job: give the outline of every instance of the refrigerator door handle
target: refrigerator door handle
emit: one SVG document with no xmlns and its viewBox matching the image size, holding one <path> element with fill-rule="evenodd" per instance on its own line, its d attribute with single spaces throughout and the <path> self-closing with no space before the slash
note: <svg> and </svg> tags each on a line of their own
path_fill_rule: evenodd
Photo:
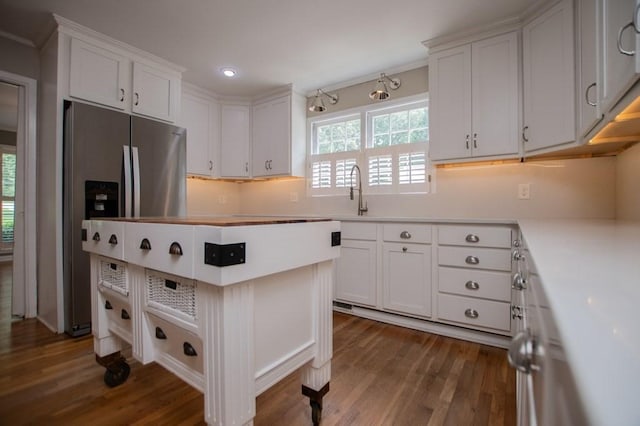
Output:
<svg viewBox="0 0 640 426">
<path fill-rule="evenodd" d="M 124 172 L 124 180 L 125 202 L 125 208 L 124 217 L 132 217 L 132 208 L 131 204 L 132 200 L 132 196 L 131 192 L 132 188 L 131 181 L 132 181 L 131 170 L 131 154 L 129 145 L 124 145 L 123 148 Z"/>
<path fill-rule="evenodd" d="M 138 147 L 132 146 L 133 176 L 133 186 L 134 206 L 133 217 L 140 217 L 140 171 L 139 160 Z"/>
</svg>

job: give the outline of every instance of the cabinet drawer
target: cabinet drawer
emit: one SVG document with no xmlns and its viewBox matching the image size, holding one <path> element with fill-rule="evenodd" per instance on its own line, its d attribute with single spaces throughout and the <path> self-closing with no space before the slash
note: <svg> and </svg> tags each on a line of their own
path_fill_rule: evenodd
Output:
<svg viewBox="0 0 640 426">
<path fill-rule="evenodd" d="M 91 221 L 89 229 L 83 228 L 87 230 L 87 240 L 82 242 L 83 249 L 88 251 L 115 259 L 124 260 L 124 223 L 113 221 Z M 86 222 L 84 222 L 83 227 Z"/>
<path fill-rule="evenodd" d="M 155 351 L 155 360 L 166 367 L 166 358 L 168 358 L 173 361 L 168 368 L 182 378 L 186 379 L 181 373 L 185 370 L 175 368 L 175 361 L 193 372 L 203 374 L 203 346 L 202 341 L 197 335 L 156 316 L 147 312 L 148 323 L 150 327 L 151 337 Z"/>
<path fill-rule="evenodd" d="M 344 239 L 371 240 L 376 240 L 377 236 L 377 225 L 374 223 L 352 222 L 341 222 L 341 238 Z"/>
<path fill-rule="evenodd" d="M 507 272 L 499 272 L 467 269 L 459 268 L 439 267 L 438 272 L 438 283 L 440 292 L 456 294 L 464 296 L 488 299 L 507 302 L 511 301 L 511 275 Z"/>
<path fill-rule="evenodd" d="M 488 328 L 506 333 L 510 333 L 510 303 L 498 302 L 460 296 L 438 294 L 438 317 L 443 320 L 463 324 L 467 326 L 475 327 Z"/>
<path fill-rule="evenodd" d="M 100 294 L 98 301 L 98 308 L 104 311 L 107 319 L 106 326 L 110 331 L 129 343 L 132 343 L 132 332 L 133 328 L 132 323 L 133 313 L 130 305 L 126 302 L 118 295 L 99 286 Z"/>
<path fill-rule="evenodd" d="M 127 223 L 126 228 L 127 238 L 125 250 L 126 256 L 129 262 L 149 268 L 154 269 L 184 277 L 193 277 L 193 262 L 194 258 L 193 239 L 193 226 L 143 223 Z"/>
<path fill-rule="evenodd" d="M 484 247 L 511 248 L 511 229 L 506 227 L 486 226 L 467 226 L 447 225 L 438 227 L 438 238 L 439 244 L 448 245 L 473 246 Z"/>
<path fill-rule="evenodd" d="M 511 271 L 511 249 L 475 248 L 442 246 L 438 248 L 438 253 L 439 265 L 484 269 L 507 271 Z"/>
<path fill-rule="evenodd" d="M 384 241 L 395 242 L 420 243 L 430 243 L 432 239 L 431 236 L 432 225 L 416 224 L 383 224 L 383 237 Z"/>
</svg>

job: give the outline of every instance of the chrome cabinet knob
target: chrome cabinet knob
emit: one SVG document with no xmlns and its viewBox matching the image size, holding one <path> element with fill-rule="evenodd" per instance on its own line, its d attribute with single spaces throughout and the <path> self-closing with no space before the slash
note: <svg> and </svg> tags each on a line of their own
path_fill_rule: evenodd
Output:
<svg viewBox="0 0 640 426">
<path fill-rule="evenodd" d="M 173 242 L 170 246 L 169 250 L 169 254 L 173 255 L 177 255 L 182 256 L 183 254 L 182 248 L 178 242 Z"/>
<path fill-rule="evenodd" d="M 525 278 L 519 273 L 515 273 L 513 276 L 512 281 L 512 288 L 518 290 L 523 290 L 527 288 L 527 283 Z"/>
<path fill-rule="evenodd" d="M 480 287 L 478 282 L 472 281 L 470 280 L 465 283 L 465 287 L 470 290 L 478 290 L 479 288 Z"/>
<path fill-rule="evenodd" d="M 466 309 L 464 313 L 466 317 L 473 319 L 475 319 L 479 317 L 479 313 L 477 310 L 469 308 L 470 309 Z"/>
<path fill-rule="evenodd" d="M 508 363 L 517 370 L 523 373 L 528 374 L 535 370 L 539 370 L 539 367 L 535 363 L 535 356 L 542 350 L 537 345 L 536 341 L 527 329 L 519 332 L 513 337 L 508 350 Z"/>
<path fill-rule="evenodd" d="M 519 305 L 512 305 L 511 308 L 512 316 L 511 314 L 512 319 L 523 319 L 523 307 Z"/>
<path fill-rule="evenodd" d="M 474 234 L 468 234 L 465 239 L 466 242 L 473 243 L 477 243 L 480 241 L 479 236 L 478 236 Z"/>
<path fill-rule="evenodd" d="M 400 238 L 405 239 L 409 239 L 411 238 L 411 234 L 407 231 L 402 231 L 400 234 Z"/>
<path fill-rule="evenodd" d="M 520 240 L 516 239 L 515 238 L 512 242 L 512 246 L 516 248 L 518 248 L 522 245 L 521 244 Z"/>
<path fill-rule="evenodd" d="M 466 263 L 472 265 L 478 265 L 479 263 L 479 258 L 475 256 L 467 256 L 465 260 Z"/>
<path fill-rule="evenodd" d="M 520 252 L 521 251 L 517 249 L 513 251 L 512 255 L 512 259 L 516 261 L 524 260 L 525 258 L 525 256 Z"/>
</svg>

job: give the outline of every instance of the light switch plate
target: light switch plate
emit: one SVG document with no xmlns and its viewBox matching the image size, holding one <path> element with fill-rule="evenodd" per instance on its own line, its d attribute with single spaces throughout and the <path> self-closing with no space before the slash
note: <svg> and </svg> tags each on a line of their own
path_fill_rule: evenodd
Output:
<svg viewBox="0 0 640 426">
<path fill-rule="evenodd" d="M 530 199 L 530 185 L 531 184 L 528 183 L 524 184 L 519 184 L 518 187 L 518 199 L 526 200 Z"/>
</svg>

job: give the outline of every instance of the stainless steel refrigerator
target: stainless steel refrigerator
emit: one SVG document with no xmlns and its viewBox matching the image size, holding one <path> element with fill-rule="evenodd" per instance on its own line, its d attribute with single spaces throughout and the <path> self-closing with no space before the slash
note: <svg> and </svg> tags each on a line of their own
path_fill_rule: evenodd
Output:
<svg viewBox="0 0 640 426">
<path fill-rule="evenodd" d="M 63 261 L 65 316 L 65 331 L 73 337 L 91 333 L 90 273 L 89 256 L 81 247 L 81 220 L 97 217 L 183 216 L 186 212 L 186 130 L 175 126 L 85 104 L 65 101 L 64 112 L 63 229 Z"/>
</svg>

